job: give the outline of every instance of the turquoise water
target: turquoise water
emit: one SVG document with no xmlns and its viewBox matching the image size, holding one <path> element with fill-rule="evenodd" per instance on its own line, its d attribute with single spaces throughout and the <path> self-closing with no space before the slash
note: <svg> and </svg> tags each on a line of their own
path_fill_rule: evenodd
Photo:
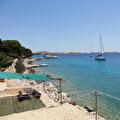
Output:
<svg viewBox="0 0 120 120">
<path fill-rule="evenodd" d="M 76 91 L 75 93 L 76 90 L 81 91 L 87 91 L 98 90 L 113 96 L 120 98 L 120 54 L 106 54 L 106 61 L 104 62 L 99 62 L 94 60 L 94 56 L 93 58 L 90 58 L 88 54 L 61 54 L 58 59 L 53 59 L 42 61 L 37 61 L 38 64 L 43 63 L 45 63 L 49 64 L 49 67 L 45 68 L 41 68 L 45 70 L 45 71 L 49 71 L 65 79 L 65 83 L 63 86 L 64 91 L 68 91 L 73 92 L 74 90 L 74 94 L 72 97 L 78 101 L 79 95 Z M 118 115 L 120 111 L 120 101 L 107 97 L 101 96 L 100 103 L 105 105 L 107 109 L 106 112 L 109 108 L 110 109 L 113 111 Z M 111 120 L 117 120 L 117 118 L 113 117 L 115 118 L 108 118 Z M 33 56 L 36 57 L 40 57 L 38 56 Z"/>
<path fill-rule="evenodd" d="M 34 80 L 41 80 L 41 81 L 45 80 L 49 80 L 46 76 L 38 74 L 21 74 L 13 72 L 0 72 L 0 78 L 9 79 L 21 79 Z"/>
</svg>

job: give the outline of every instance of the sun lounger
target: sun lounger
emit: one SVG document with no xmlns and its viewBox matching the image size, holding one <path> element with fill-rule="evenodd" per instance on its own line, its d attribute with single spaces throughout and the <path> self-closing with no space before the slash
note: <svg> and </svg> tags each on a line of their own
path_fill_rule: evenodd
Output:
<svg viewBox="0 0 120 120">
<path fill-rule="evenodd" d="M 19 102 L 22 102 L 20 101 L 31 99 L 29 95 L 30 94 L 22 94 L 22 92 L 20 90 L 19 93 L 17 97 Z"/>
<path fill-rule="evenodd" d="M 40 98 L 41 94 L 42 93 L 40 93 L 34 89 L 32 95 L 36 98 Z"/>
</svg>

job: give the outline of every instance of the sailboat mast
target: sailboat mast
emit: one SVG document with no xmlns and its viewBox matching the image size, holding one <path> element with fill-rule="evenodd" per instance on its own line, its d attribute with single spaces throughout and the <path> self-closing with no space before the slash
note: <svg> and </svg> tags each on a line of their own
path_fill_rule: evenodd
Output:
<svg viewBox="0 0 120 120">
<path fill-rule="evenodd" d="M 103 46 L 101 34 L 100 35 L 100 54 L 98 54 L 95 58 L 95 60 L 100 61 L 105 61 L 106 60 L 103 54 L 104 52 L 104 46 Z"/>
<path fill-rule="evenodd" d="M 102 38 L 100 33 L 100 53 L 104 52 L 102 50 Z"/>
</svg>

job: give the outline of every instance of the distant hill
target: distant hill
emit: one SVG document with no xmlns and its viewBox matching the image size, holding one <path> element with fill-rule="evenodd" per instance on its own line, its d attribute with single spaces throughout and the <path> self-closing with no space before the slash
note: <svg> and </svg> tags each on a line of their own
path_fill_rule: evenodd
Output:
<svg viewBox="0 0 120 120">
<path fill-rule="evenodd" d="M 36 54 L 79 54 L 81 52 L 54 52 L 44 51 L 41 51 L 37 52 L 33 52 L 34 56 Z"/>
</svg>

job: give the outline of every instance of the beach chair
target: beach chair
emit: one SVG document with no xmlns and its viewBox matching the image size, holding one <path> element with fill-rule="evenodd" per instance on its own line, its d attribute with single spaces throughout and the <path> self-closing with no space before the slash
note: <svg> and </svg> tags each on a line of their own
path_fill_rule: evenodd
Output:
<svg viewBox="0 0 120 120">
<path fill-rule="evenodd" d="M 19 91 L 19 93 L 17 97 L 19 102 L 20 102 L 24 100 L 30 100 L 31 98 L 29 94 L 22 94 L 22 91 Z"/>
<path fill-rule="evenodd" d="M 40 98 L 41 97 L 41 93 L 40 93 L 34 89 L 32 95 L 36 98 Z"/>
</svg>

